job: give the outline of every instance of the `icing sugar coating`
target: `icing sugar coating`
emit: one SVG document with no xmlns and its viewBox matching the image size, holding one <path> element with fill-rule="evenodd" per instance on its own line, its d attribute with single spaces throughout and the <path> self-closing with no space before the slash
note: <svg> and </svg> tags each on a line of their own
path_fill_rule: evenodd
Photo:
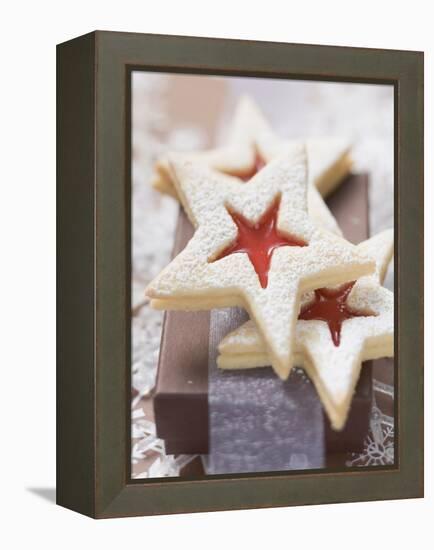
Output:
<svg viewBox="0 0 434 550">
<path fill-rule="evenodd" d="M 295 344 L 294 352 L 297 365 L 304 367 L 314 383 L 334 428 L 339 430 L 344 426 L 350 405 L 353 392 L 359 376 L 362 361 L 384 357 L 393 357 L 394 311 L 393 294 L 381 285 L 388 264 L 393 252 L 393 232 L 389 229 L 360 244 L 357 248 L 374 257 L 376 261 L 376 270 L 372 275 L 361 277 L 354 285 L 349 293 L 347 302 L 350 308 L 356 311 L 370 311 L 374 315 L 369 317 L 353 317 L 342 322 L 340 345 L 335 346 L 327 324 L 318 320 L 299 320 L 296 325 Z M 221 368 L 246 368 L 258 366 L 265 366 L 270 363 L 267 353 L 267 347 L 263 338 L 251 320 L 232 332 L 223 339 L 219 346 L 220 356 L 218 361 Z M 312 299 L 312 292 L 303 296 L 304 303 L 309 307 Z"/>
<path fill-rule="evenodd" d="M 320 287 L 347 282 L 372 272 L 376 266 L 371 259 L 345 240 L 319 228 L 312 223 L 307 214 L 307 189 L 306 158 L 304 146 L 296 145 L 288 153 L 271 161 L 246 185 L 240 185 L 236 179 L 218 174 L 204 165 L 173 156 L 171 166 L 179 197 L 190 220 L 197 230 L 186 247 L 148 286 L 147 291 L 152 306 L 165 309 L 196 309 L 198 302 L 206 303 L 206 308 L 233 306 L 235 297 L 239 304 L 245 307 L 258 326 L 265 340 L 273 368 L 282 379 L 287 379 L 291 369 L 295 326 L 302 293 Z M 263 289 L 253 267 L 246 254 L 232 254 L 216 262 L 208 262 L 230 245 L 237 238 L 237 227 L 228 211 L 236 211 L 254 225 L 274 202 L 277 195 L 281 197 L 276 229 L 282 234 L 293 236 L 309 244 L 304 247 L 283 246 L 273 251 L 267 287 Z"/>
<path fill-rule="evenodd" d="M 251 180 L 267 163 L 266 159 L 263 158 L 255 146 L 255 151 L 252 166 L 250 166 L 248 170 L 240 171 L 232 170 L 232 172 L 228 172 L 228 174 L 238 178 L 239 179 L 244 182 L 247 182 Z M 224 174 L 224 170 L 219 170 L 222 171 Z"/>
<path fill-rule="evenodd" d="M 245 182 L 250 180 L 264 165 L 274 158 L 290 151 L 293 147 L 302 143 L 300 140 L 282 140 L 276 136 L 258 106 L 248 96 L 243 96 L 238 103 L 226 145 L 211 150 L 178 154 L 179 158 L 205 164 L 210 168 Z M 350 146 L 347 140 L 333 138 L 305 140 L 308 155 L 309 173 L 308 207 L 311 218 L 322 227 L 337 234 L 342 235 L 339 226 L 318 191 L 329 194 L 348 173 L 351 167 L 351 162 L 349 154 Z M 178 198 L 170 167 L 171 154 L 160 157 L 156 164 L 156 173 L 152 182 L 153 186 L 160 191 Z"/>
</svg>

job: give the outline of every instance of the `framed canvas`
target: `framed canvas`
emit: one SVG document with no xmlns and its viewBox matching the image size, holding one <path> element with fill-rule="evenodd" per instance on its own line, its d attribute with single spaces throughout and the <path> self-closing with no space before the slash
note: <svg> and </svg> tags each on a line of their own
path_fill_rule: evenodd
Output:
<svg viewBox="0 0 434 550">
<path fill-rule="evenodd" d="M 423 493 L 423 53 L 416 52 L 106 32 L 97 31 L 57 46 L 58 238 L 57 485 L 57 504 L 96 518 L 421 497 Z"/>
</svg>

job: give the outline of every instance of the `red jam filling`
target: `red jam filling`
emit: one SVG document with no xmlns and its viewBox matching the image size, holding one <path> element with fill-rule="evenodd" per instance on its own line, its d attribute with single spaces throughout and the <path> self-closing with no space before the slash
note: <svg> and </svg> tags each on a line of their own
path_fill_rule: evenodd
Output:
<svg viewBox="0 0 434 550">
<path fill-rule="evenodd" d="M 215 261 L 219 260 L 229 255 L 236 253 L 246 253 L 258 276 L 262 288 L 266 288 L 268 283 L 268 277 L 273 251 L 277 248 L 283 246 L 307 246 L 307 243 L 293 236 L 285 235 L 279 233 L 277 227 L 277 219 L 280 201 L 280 196 L 261 217 L 257 222 L 253 224 L 239 213 L 228 210 L 232 218 L 238 229 L 238 234 L 235 240 L 219 254 Z"/>
<path fill-rule="evenodd" d="M 345 320 L 355 317 L 365 317 L 372 316 L 373 314 L 356 311 L 347 304 L 348 297 L 356 281 L 341 286 L 338 290 L 324 288 L 315 290 L 315 298 L 314 302 L 306 306 L 301 312 L 298 318 L 302 320 L 318 320 L 326 322 L 328 325 L 333 343 L 336 347 L 340 345 L 342 325 Z"/>
<path fill-rule="evenodd" d="M 231 171 L 230 174 L 238 178 L 244 182 L 248 182 L 251 179 L 267 164 L 265 160 L 259 153 L 256 149 L 253 163 L 251 167 L 246 171 L 241 172 Z"/>
</svg>

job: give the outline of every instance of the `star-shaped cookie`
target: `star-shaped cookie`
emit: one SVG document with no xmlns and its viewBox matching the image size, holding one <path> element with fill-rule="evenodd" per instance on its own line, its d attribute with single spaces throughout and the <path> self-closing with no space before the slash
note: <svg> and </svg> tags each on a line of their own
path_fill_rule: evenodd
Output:
<svg viewBox="0 0 434 550">
<path fill-rule="evenodd" d="M 240 186 L 238 180 L 222 176 L 205 165 L 173 157 L 171 167 L 178 194 L 186 212 L 196 231 L 184 250 L 151 282 L 146 291 L 153 307 L 160 309 L 178 309 L 191 310 L 236 306 L 245 307 L 255 321 L 266 343 L 273 368 L 282 379 L 287 379 L 293 364 L 292 356 L 295 326 L 302 293 L 320 287 L 352 281 L 375 270 L 375 262 L 348 242 L 313 224 L 307 213 L 307 184 L 305 147 L 296 145 L 283 156 L 276 158 L 251 179 L 248 185 Z M 242 220 L 247 227 L 248 235 L 242 235 L 237 220 Z"/>
<path fill-rule="evenodd" d="M 240 100 L 237 106 L 232 125 L 226 145 L 215 149 L 193 153 L 181 154 L 184 159 L 201 162 L 222 173 L 236 177 L 244 182 L 248 181 L 271 160 L 296 144 L 295 140 L 283 140 L 277 137 L 256 104 L 245 95 Z M 308 172 L 309 182 L 308 203 L 310 216 L 323 227 L 337 234 L 341 234 L 335 219 L 324 202 L 320 193 L 329 194 L 349 172 L 352 163 L 349 152 L 350 146 L 346 140 L 334 138 L 305 140 L 309 167 Z M 152 181 L 153 186 L 160 191 L 176 197 L 176 192 L 168 161 L 170 154 L 160 158 L 156 164 L 156 172 Z"/>
<path fill-rule="evenodd" d="M 344 426 L 360 371 L 362 361 L 386 357 L 393 357 L 394 311 L 393 293 L 381 286 L 389 262 L 393 253 L 393 233 L 390 229 L 356 246 L 360 250 L 376 260 L 376 270 L 374 274 L 360 278 L 356 283 L 346 284 L 339 288 L 323 289 L 318 296 L 311 292 L 303 296 L 301 310 L 296 327 L 295 364 L 304 368 L 315 385 L 321 400 L 334 428 L 339 431 Z M 218 366 L 225 369 L 248 368 L 268 365 L 270 360 L 267 354 L 267 344 L 251 320 L 223 338 L 219 346 Z"/>
</svg>

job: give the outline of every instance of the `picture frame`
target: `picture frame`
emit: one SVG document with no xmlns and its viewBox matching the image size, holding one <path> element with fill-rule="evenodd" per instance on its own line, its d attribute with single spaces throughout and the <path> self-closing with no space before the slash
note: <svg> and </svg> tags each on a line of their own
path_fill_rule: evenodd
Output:
<svg viewBox="0 0 434 550">
<path fill-rule="evenodd" d="M 115 517 L 423 497 L 423 53 L 419 52 L 125 33 L 97 31 L 57 45 L 57 180 L 58 288 L 57 365 L 57 504 L 95 518 Z M 131 353 L 130 348 L 131 252 L 131 72 L 138 69 L 160 72 L 386 84 L 394 87 L 395 273 L 395 358 L 396 430 L 399 440 L 395 465 L 383 468 L 341 471 L 301 471 L 260 474 L 233 474 L 194 479 L 130 479 L 131 431 Z"/>
</svg>

